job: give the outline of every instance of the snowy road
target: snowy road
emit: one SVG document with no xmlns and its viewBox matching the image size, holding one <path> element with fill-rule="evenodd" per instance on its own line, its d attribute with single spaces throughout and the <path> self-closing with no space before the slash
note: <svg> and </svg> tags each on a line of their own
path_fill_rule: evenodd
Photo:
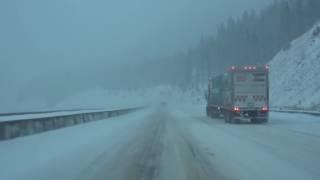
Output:
<svg viewBox="0 0 320 180">
<path fill-rule="evenodd" d="M 88 179 L 137 180 L 148 180 L 195 179 L 199 180 L 220 179 L 319 179 L 320 175 L 320 118 L 311 116 L 279 113 L 272 113 L 270 123 L 261 125 L 245 124 L 236 125 L 226 124 L 221 119 L 210 119 L 204 116 L 203 112 L 191 107 L 159 107 L 103 121 L 91 123 L 0 143 L 0 179 L 77 179 L 84 180 Z"/>
</svg>

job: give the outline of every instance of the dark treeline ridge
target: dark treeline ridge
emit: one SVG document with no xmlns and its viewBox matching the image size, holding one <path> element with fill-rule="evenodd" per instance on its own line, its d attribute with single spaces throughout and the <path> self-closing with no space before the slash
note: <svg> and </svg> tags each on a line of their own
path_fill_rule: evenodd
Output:
<svg viewBox="0 0 320 180">
<path fill-rule="evenodd" d="M 241 17 L 237 18 L 231 18 L 226 22 L 220 25 L 217 29 L 212 31 L 214 35 L 202 37 L 198 45 L 183 53 L 178 53 L 170 57 L 165 58 L 161 58 L 156 61 L 146 62 L 143 67 L 148 67 L 146 73 L 150 73 L 148 82 L 151 84 L 162 84 L 167 83 L 182 87 L 198 86 L 200 84 L 206 83 L 208 79 L 212 76 L 223 72 L 232 65 L 257 64 L 266 64 L 281 50 L 290 49 L 290 42 L 309 30 L 320 18 L 320 0 L 276 0 L 267 7 L 263 8 L 259 13 L 253 10 L 245 11 Z"/>
<path fill-rule="evenodd" d="M 287 1 L 275 1 L 269 6 L 263 9 L 258 14 L 254 11 L 245 11 L 241 17 L 237 19 L 231 18 L 225 23 L 220 25 L 215 36 L 211 37 L 202 38 L 199 44 L 196 48 L 189 50 L 186 56 L 190 64 L 188 72 L 192 72 L 193 67 L 197 69 L 198 75 L 205 79 L 214 74 L 223 72 L 228 66 L 246 64 L 264 64 L 271 60 L 281 49 L 286 49 L 290 48 L 290 42 L 304 33 L 312 27 L 314 23 L 318 21 L 320 17 L 320 0 L 289 0 Z"/>
</svg>

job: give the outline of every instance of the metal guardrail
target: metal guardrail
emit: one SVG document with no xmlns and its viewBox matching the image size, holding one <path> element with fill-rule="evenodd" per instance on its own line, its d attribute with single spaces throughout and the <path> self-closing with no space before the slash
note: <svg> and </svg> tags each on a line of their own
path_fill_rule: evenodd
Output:
<svg viewBox="0 0 320 180">
<path fill-rule="evenodd" d="M 40 118 L 33 118 L 20 120 L 2 121 L 0 123 L 0 140 L 7 140 L 15 138 L 44 132 L 52 130 L 76 125 L 89 122 L 106 119 L 107 118 L 123 115 L 135 111 L 142 109 L 143 108 L 128 108 L 130 109 L 125 109 L 109 111 L 90 112 L 86 113 L 81 113 L 69 115 L 65 115 L 55 116 Z"/>
<path fill-rule="evenodd" d="M 103 110 L 103 108 L 93 108 L 89 109 L 72 109 L 56 110 L 50 110 L 36 111 L 20 112 L 2 112 L 0 113 L 0 117 L 3 116 L 8 116 L 21 115 L 38 114 L 50 113 L 61 112 L 72 112 L 81 111 L 88 110 L 86 111 L 93 110 Z"/>
</svg>

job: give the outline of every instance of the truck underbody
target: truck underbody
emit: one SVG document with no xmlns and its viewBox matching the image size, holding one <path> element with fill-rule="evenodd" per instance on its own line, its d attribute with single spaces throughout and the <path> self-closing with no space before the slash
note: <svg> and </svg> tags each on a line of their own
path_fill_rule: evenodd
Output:
<svg viewBox="0 0 320 180">
<path fill-rule="evenodd" d="M 268 122 L 268 111 L 255 108 L 248 108 L 241 110 L 235 110 L 231 108 L 226 107 L 212 106 L 207 106 L 206 111 L 208 117 L 215 118 L 224 118 L 225 122 L 230 123 L 238 123 L 246 121 L 250 121 L 252 123 L 264 123 Z"/>
</svg>

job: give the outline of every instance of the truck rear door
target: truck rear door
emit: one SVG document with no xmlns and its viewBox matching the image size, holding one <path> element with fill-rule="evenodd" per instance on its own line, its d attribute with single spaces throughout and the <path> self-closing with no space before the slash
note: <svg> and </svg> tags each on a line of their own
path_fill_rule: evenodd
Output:
<svg viewBox="0 0 320 180">
<path fill-rule="evenodd" d="M 268 73 L 265 71 L 241 71 L 239 72 L 235 72 L 234 75 L 233 80 L 234 86 L 233 91 L 233 98 L 234 106 L 236 106 L 247 109 L 259 109 L 264 107 L 268 107 Z"/>
</svg>

